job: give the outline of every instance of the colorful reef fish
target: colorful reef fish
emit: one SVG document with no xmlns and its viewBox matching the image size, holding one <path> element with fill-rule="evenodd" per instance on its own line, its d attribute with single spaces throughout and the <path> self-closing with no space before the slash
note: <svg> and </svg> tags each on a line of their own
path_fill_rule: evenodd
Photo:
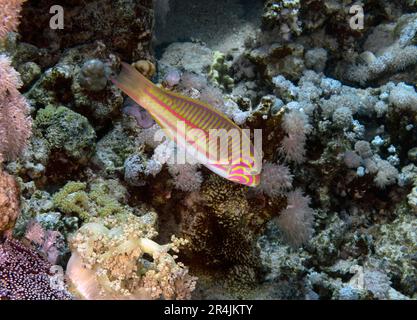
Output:
<svg viewBox="0 0 417 320">
<path fill-rule="evenodd" d="M 247 130 L 243 130 L 223 114 L 208 104 L 163 89 L 155 85 L 133 67 L 123 63 L 121 72 L 117 78 L 111 80 L 123 91 L 150 114 L 165 132 L 166 136 L 175 142 L 178 148 L 183 148 L 188 155 L 190 154 L 199 162 L 217 174 L 231 181 L 245 185 L 254 187 L 259 184 L 261 163 L 260 154 L 251 142 Z"/>
</svg>

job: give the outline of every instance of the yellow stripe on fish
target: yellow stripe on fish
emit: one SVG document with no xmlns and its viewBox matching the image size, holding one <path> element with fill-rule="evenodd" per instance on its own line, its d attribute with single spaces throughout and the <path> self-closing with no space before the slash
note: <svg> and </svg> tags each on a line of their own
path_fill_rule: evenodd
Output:
<svg viewBox="0 0 417 320">
<path fill-rule="evenodd" d="M 229 180 L 249 186 L 257 186 L 260 181 L 260 165 L 261 159 L 257 159 L 258 154 L 255 150 L 249 136 L 238 126 L 223 114 L 208 104 L 160 88 L 155 85 L 135 69 L 127 64 L 123 63 L 121 72 L 117 78 L 111 81 L 146 110 L 165 131 L 167 136 L 188 153 L 195 156 L 201 163 L 217 174 Z"/>
</svg>

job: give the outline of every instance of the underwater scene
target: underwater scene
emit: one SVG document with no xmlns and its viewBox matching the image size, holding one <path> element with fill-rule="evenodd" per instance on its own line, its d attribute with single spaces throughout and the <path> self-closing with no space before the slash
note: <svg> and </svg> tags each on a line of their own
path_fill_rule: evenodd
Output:
<svg viewBox="0 0 417 320">
<path fill-rule="evenodd" d="M 0 0 L 0 300 L 417 300 L 417 0 L 202 0 Z"/>
</svg>

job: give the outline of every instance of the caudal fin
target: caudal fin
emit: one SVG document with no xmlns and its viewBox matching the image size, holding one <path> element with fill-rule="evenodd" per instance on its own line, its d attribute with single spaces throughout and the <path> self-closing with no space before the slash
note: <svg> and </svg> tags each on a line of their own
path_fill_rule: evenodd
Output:
<svg viewBox="0 0 417 320">
<path fill-rule="evenodd" d="M 115 78 L 110 79 L 115 85 L 139 104 L 141 104 L 141 97 L 143 97 L 144 89 L 155 85 L 133 67 L 127 64 L 122 62 L 122 68 L 120 74 Z"/>
</svg>

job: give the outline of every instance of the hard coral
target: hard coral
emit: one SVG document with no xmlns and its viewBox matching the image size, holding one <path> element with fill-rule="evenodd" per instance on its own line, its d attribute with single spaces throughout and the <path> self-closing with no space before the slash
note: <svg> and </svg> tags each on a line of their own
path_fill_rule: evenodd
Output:
<svg viewBox="0 0 417 320">
<path fill-rule="evenodd" d="M 229 67 L 226 61 L 225 55 L 220 52 L 214 52 L 213 63 L 210 69 L 209 76 L 214 83 L 222 89 L 227 91 L 232 89 L 234 85 L 234 80 L 229 74 Z"/>
<path fill-rule="evenodd" d="M 17 300 L 68 300 L 72 298 L 70 294 L 66 291 L 65 285 L 62 278 L 60 283 L 56 282 L 53 265 L 44 260 L 40 254 L 16 240 L 9 239 L 4 243 L 0 245 L 0 299 Z"/>
<path fill-rule="evenodd" d="M 188 240 L 186 256 L 198 266 L 211 266 L 222 267 L 227 277 L 234 277 L 233 268 L 240 268 L 246 270 L 246 275 L 253 274 L 253 277 L 246 278 L 250 284 L 254 283 L 259 265 L 259 253 L 256 247 L 256 228 L 253 226 L 258 218 L 251 210 L 243 187 L 229 182 L 215 175 L 211 175 L 203 184 L 200 191 L 191 193 L 179 209 L 181 214 L 180 236 Z M 246 281 L 243 277 L 230 279 L 233 283 Z"/>
<path fill-rule="evenodd" d="M 19 190 L 17 184 L 12 176 L 8 174 L 0 169 L 0 233 L 8 230 L 13 227 L 14 224 L 19 215 L 20 211 L 19 206 Z"/>
<path fill-rule="evenodd" d="M 79 81 L 81 86 L 85 89 L 91 91 L 99 91 L 103 90 L 106 86 L 107 82 L 107 78 L 109 71 L 101 60 L 97 59 L 92 59 L 85 62 L 81 69 L 79 77 Z"/>
</svg>

